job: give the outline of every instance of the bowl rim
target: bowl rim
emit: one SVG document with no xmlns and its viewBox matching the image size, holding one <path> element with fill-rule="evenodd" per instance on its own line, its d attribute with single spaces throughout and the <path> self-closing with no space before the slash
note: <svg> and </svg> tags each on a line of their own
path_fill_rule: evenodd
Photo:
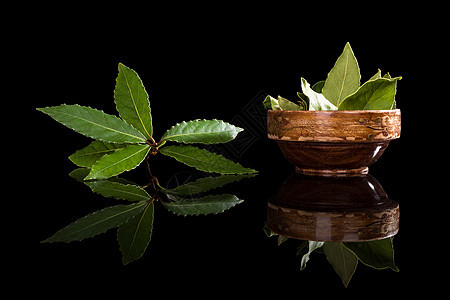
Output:
<svg viewBox="0 0 450 300">
<path fill-rule="evenodd" d="M 401 110 L 397 108 L 398 109 L 384 110 L 274 110 L 270 109 L 266 111 L 269 112 L 275 112 L 280 113 L 278 112 L 287 113 L 298 113 L 303 114 L 308 113 L 315 114 L 322 113 L 326 114 L 333 113 L 352 114 L 371 113 L 399 113 L 402 111 Z"/>
</svg>

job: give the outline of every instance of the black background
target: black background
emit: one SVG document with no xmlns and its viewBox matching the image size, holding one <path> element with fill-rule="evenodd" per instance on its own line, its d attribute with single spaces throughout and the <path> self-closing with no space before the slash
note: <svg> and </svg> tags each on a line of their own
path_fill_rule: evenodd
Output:
<svg viewBox="0 0 450 300">
<path fill-rule="evenodd" d="M 237 9 L 188 7 L 176 7 L 176 15 L 171 8 L 138 11 L 140 18 L 117 6 L 106 20 L 100 19 L 109 11 L 69 15 L 70 10 L 53 18 L 40 20 L 38 29 L 30 25 L 26 43 L 33 54 L 23 72 L 33 88 L 29 98 L 32 125 L 29 132 L 33 146 L 33 161 L 28 167 L 32 188 L 22 190 L 34 193 L 27 201 L 27 253 L 20 259 L 27 264 L 20 273 L 32 278 L 38 293 L 59 290 L 84 292 L 92 287 L 101 292 L 163 292 L 169 295 L 216 295 L 242 293 L 261 295 L 270 292 L 280 294 L 344 288 L 323 255 L 313 255 L 305 271 L 299 271 L 300 258 L 296 256 L 295 242 L 276 246 L 276 240 L 267 238 L 263 232 L 268 198 L 276 195 L 284 180 L 295 170 L 284 158 L 275 143 L 267 139 L 263 130 L 255 129 L 258 123 L 243 112 L 259 102 L 264 93 L 295 99 L 302 76 L 312 83 L 324 79 L 348 40 L 359 62 L 363 82 L 379 69 L 404 78 L 398 84 L 397 103 L 402 112 L 402 137 L 391 143 L 381 158 L 370 168 L 370 172 L 382 185 L 389 196 L 401 205 L 400 232 L 394 239 L 395 261 L 401 272 L 371 269 L 360 263 L 349 287 L 381 291 L 388 288 L 404 289 L 412 286 L 430 288 L 427 257 L 430 230 L 425 228 L 431 211 L 424 203 L 430 173 L 422 153 L 424 128 L 416 120 L 420 118 L 423 73 L 436 57 L 425 55 L 434 37 L 429 34 L 439 27 L 430 23 L 427 31 L 418 23 L 420 12 L 412 9 L 408 14 L 381 9 L 376 14 L 324 22 L 325 17 L 302 10 L 288 16 L 289 9 L 278 12 Z M 138 72 L 150 96 L 155 138 L 159 137 L 171 126 L 180 121 L 200 118 L 242 121 L 241 126 L 253 134 L 251 145 L 237 155 L 228 153 L 229 157 L 261 172 L 258 176 L 224 188 L 244 199 L 243 203 L 220 215 L 182 217 L 173 215 L 157 204 L 151 243 L 141 260 L 122 266 L 115 230 L 84 241 L 67 244 L 39 244 L 56 231 L 88 213 L 118 203 L 95 194 L 68 175 L 75 167 L 66 157 L 90 143 L 89 139 L 66 128 L 34 108 L 63 104 L 84 104 L 116 115 L 113 94 L 119 61 Z M 192 170 L 160 155 L 152 160 L 152 170 L 163 185 L 178 177 L 192 174 Z M 124 175 L 129 179 L 145 184 L 145 172 L 142 167 Z"/>
</svg>

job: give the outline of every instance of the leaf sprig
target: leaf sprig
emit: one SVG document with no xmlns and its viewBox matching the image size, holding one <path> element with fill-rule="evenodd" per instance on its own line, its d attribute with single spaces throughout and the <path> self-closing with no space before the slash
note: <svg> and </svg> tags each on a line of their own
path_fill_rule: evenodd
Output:
<svg viewBox="0 0 450 300">
<path fill-rule="evenodd" d="M 137 72 L 119 63 L 119 71 L 114 92 L 115 102 L 120 118 L 89 107 L 63 104 L 59 106 L 42 108 L 37 108 L 64 125 L 82 134 L 95 140 L 88 146 L 76 152 L 68 158 L 77 165 L 91 170 L 85 179 L 106 179 L 135 168 L 142 163 L 147 156 L 159 153 L 172 157 L 185 164 L 203 171 L 224 174 L 230 174 L 257 173 L 252 169 L 246 168 L 217 154 L 192 146 L 179 145 L 163 146 L 168 142 L 175 142 L 185 144 L 197 143 L 202 144 L 226 143 L 234 139 L 243 129 L 220 120 L 194 120 L 177 124 L 167 130 L 159 142 L 154 141 L 152 119 L 149 97 Z"/>
<path fill-rule="evenodd" d="M 399 270 L 396 265 L 394 259 L 393 237 L 383 239 L 364 242 L 331 242 L 311 241 L 301 240 L 298 247 L 297 256 L 301 256 L 300 270 L 304 270 L 313 252 L 319 252 L 325 254 L 328 262 L 332 265 L 334 270 L 340 278 L 345 287 L 348 286 L 353 275 L 356 270 L 358 262 L 375 269 L 385 269 L 389 268 L 394 271 L 398 272 Z M 287 238 L 272 232 L 266 223 L 264 227 L 264 231 L 268 237 L 278 236 L 278 245 L 288 240 Z"/>
<path fill-rule="evenodd" d="M 395 99 L 397 82 L 401 77 L 392 78 L 388 72 L 383 77 L 380 70 L 361 86 L 360 82 L 361 78 L 359 66 L 357 60 L 349 43 L 346 43 L 343 52 L 338 58 L 334 66 L 330 71 L 326 79 L 318 82 L 311 87 L 305 78 L 301 78 L 301 86 L 302 92 L 297 92 L 299 99 L 296 104 L 280 96 L 276 98 L 268 95 L 263 102 L 266 109 L 279 110 L 383 110 L 389 110 L 397 108 Z"/>
<path fill-rule="evenodd" d="M 234 139 L 243 129 L 220 120 L 195 120 L 179 123 L 169 128 L 157 143 L 153 136 L 153 125 L 149 97 L 137 72 L 119 63 L 114 95 L 116 107 L 120 117 L 108 114 L 93 108 L 77 105 L 63 105 L 37 109 L 69 128 L 94 140 L 87 146 L 70 155 L 68 159 L 81 168 L 72 172 L 71 176 L 84 183 L 94 192 L 107 197 L 133 202 L 132 204 L 111 206 L 88 215 L 60 230 L 42 242 L 66 242 L 77 241 L 94 236 L 118 226 L 118 240 L 122 254 L 122 262 L 126 264 L 141 257 L 150 241 L 153 229 L 154 209 L 154 201 L 160 200 L 165 208 L 177 215 L 218 214 L 242 202 L 242 200 L 230 194 L 204 196 L 197 199 L 195 195 L 256 174 L 256 170 L 245 167 L 222 156 L 189 144 L 208 144 L 225 143 Z M 167 189 L 160 186 L 157 178 L 152 175 L 150 169 L 149 158 L 159 153 L 171 157 L 182 163 L 202 171 L 227 175 L 203 178 L 180 186 L 174 189 Z M 116 177 L 121 173 L 134 169 L 145 161 L 151 182 L 143 187 Z M 182 145 L 167 145 L 170 141 Z M 145 188 L 150 188 L 152 192 L 147 192 Z"/>
</svg>

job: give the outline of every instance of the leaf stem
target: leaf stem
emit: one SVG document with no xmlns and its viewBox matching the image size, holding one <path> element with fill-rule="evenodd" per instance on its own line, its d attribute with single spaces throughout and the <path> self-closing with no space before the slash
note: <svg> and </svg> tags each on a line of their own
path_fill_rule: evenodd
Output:
<svg viewBox="0 0 450 300">
<path fill-rule="evenodd" d="M 150 166 L 149 160 L 150 156 L 145 157 L 145 161 L 147 169 L 147 173 L 149 181 L 149 183 L 143 186 L 144 189 L 150 187 L 151 185 L 152 189 L 152 198 L 156 199 L 157 201 L 158 197 L 158 192 L 160 189 L 160 187 L 158 179 L 153 175 L 151 171 Z"/>
</svg>

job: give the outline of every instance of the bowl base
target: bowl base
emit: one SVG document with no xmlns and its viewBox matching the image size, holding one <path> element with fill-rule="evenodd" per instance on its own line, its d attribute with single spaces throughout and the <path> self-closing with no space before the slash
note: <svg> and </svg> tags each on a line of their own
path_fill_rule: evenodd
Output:
<svg viewBox="0 0 450 300">
<path fill-rule="evenodd" d="M 296 167 L 296 173 L 307 175 L 324 176 L 355 176 L 368 174 L 368 167 L 359 168 L 353 169 L 333 169 L 329 170 L 323 169 L 312 169 L 302 168 Z"/>
</svg>

